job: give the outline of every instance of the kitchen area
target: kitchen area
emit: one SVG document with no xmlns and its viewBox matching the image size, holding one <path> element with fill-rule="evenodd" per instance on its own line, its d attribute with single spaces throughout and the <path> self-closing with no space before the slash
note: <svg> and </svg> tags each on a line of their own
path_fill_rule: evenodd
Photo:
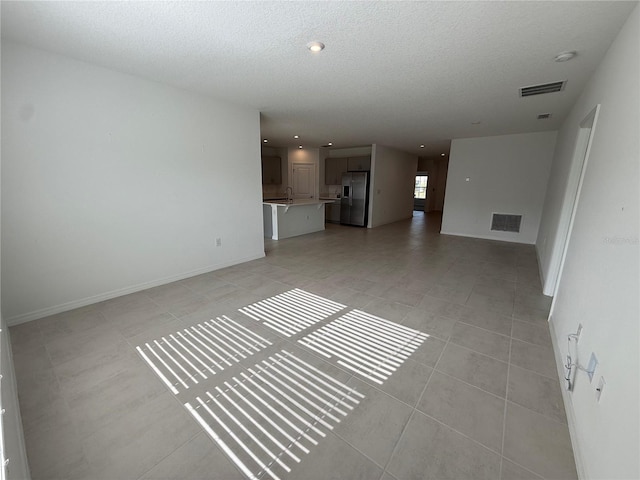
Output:
<svg viewBox="0 0 640 480">
<path fill-rule="evenodd" d="M 390 223 L 412 218 L 414 209 L 414 198 L 416 175 L 420 168 L 435 173 L 430 162 L 421 162 L 422 158 L 385 145 L 376 144 L 353 147 L 294 147 L 273 147 L 265 143 L 262 148 L 262 176 L 264 237 L 270 239 L 277 240 L 324 230 L 327 223 L 364 228 L 373 228 Z M 430 175 L 429 193 L 434 199 L 443 198 L 446 175 L 446 161 L 439 171 L 441 175 Z"/>
<path fill-rule="evenodd" d="M 369 200 L 372 146 L 337 149 L 322 148 L 312 149 L 299 149 L 270 147 L 262 146 L 262 176 L 264 237 L 276 240 L 324 230 L 326 223 L 332 223 L 364 227 L 368 227 Z"/>
</svg>

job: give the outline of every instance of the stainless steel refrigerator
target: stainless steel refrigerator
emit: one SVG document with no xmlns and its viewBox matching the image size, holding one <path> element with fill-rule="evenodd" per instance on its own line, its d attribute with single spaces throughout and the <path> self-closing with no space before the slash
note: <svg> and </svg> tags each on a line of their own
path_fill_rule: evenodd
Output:
<svg viewBox="0 0 640 480">
<path fill-rule="evenodd" d="M 369 172 L 347 172 L 342 175 L 342 188 L 340 218 L 340 223 L 345 225 L 366 226 L 368 217 L 368 201 L 369 179 Z"/>
</svg>

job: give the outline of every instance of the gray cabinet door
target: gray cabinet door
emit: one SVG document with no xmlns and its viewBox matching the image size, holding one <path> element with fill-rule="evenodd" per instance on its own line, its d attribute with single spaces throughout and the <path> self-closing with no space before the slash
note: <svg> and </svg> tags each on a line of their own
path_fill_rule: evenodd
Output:
<svg viewBox="0 0 640 480">
<path fill-rule="evenodd" d="M 347 158 L 325 158 L 325 185 L 341 185 L 342 174 L 347 171 Z"/>
<path fill-rule="evenodd" d="M 340 217 L 341 207 L 340 203 L 329 203 L 331 204 L 326 204 L 325 219 L 326 222 L 335 223 L 340 223 Z"/>
<path fill-rule="evenodd" d="M 358 157 L 350 157 L 348 160 L 348 171 L 367 171 L 371 169 L 371 156 L 360 156 Z"/>
<path fill-rule="evenodd" d="M 262 156 L 262 184 L 266 185 L 277 184 L 282 184 L 281 157 L 266 156 Z"/>
</svg>

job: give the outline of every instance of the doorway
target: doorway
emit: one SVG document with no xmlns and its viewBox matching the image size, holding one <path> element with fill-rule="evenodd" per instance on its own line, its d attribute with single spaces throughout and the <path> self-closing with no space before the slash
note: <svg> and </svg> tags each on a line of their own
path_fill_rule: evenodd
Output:
<svg viewBox="0 0 640 480">
<path fill-rule="evenodd" d="M 428 184 L 428 174 L 425 172 L 419 172 L 415 177 L 414 200 L 414 211 L 425 211 L 425 206 L 427 198 Z"/>
</svg>

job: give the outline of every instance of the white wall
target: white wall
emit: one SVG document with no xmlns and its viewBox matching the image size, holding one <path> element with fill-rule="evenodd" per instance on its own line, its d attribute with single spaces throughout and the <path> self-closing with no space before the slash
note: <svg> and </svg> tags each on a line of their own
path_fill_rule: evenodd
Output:
<svg viewBox="0 0 640 480">
<path fill-rule="evenodd" d="M 638 88 L 640 77 L 640 9 L 636 7 L 560 130 L 553 175 L 563 175 L 549 190 L 542 224 L 550 242 L 564 196 L 562 186 L 566 180 L 580 123 L 597 104 L 601 105 L 593 137 L 567 254 L 552 312 L 551 324 L 558 361 L 566 357 L 567 334 L 575 332 L 579 323 L 584 325 L 579 345 L 579 362 L 586 366 L 593 351 L 600 362 L 592 384 L 584 373 L 578 372 L 574 393 L 563 392 L 579 470 L 583 478 L 604 479 L 639 478 L 640 427 L 639 322 L 639 227 L 640 99 Z M 607 383 L 599 404 L 595 399 L 596 381 L 603 375 Z"/>
<path fill-rule="evenodd" d="M 448 234 L 532 244 L 536 241 L 555 144 L 556 132 L 540 132 L 534 133 L 462 139 L 454 139 L 451 145 L 441 233 Z M 523 215 L 520 233 L 490 231 L 492 213 L 513 214 Z"/>
<path fill-rule="evenodd" d="M 263 256 L 259 112 L 74 60 L 2 41 L 2 307 L 8 324 L 26 321 L 135 290 Z M 215 238 L 222 238 L 222 247 L 215 247 Z"/>
<path fill-rule="evenodd" d="M 1 313 L 1 299 L 0 302 L 0 409 L 5 412 L 0 415 L 0 449 L 2 453 L 0 459 L 3 463 L 0 467 L 2 469 L 1 478 L 26 480 L 30 478 L 29 468 L 28 464 L 19 404 L 9 329 Z M 4 465 L 5 459 L 9 459 L 9 464 Z M 1 281 L 0 283 L 0 299 L 1 297 Z M 0 250 L 1 248 L 1 234 L 0 236 Z"/>
<path fill-rule="evenodd" d="M 413 198 L 418 157 L 386 146 L 374 144 L 372 148 L 372 159 L 369 207 L 369 228 L 375 227 L 412 217 L 413 211 Z"/>
</svg>

